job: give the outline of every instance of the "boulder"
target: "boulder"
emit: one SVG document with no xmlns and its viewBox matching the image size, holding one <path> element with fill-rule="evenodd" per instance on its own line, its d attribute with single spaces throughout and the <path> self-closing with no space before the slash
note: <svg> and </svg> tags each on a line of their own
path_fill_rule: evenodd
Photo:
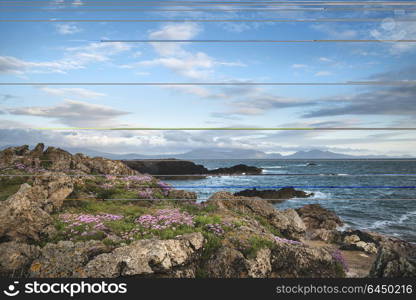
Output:
<svg viewBox="0 0 416 300">
<path fill-rule="evenodd" d="M 401 278 L 405 277 L 416 278 L 416 246 L 413 244 L 398 240 L 383 241 L 370 271 L 369 277 L 375 277 L 380 278 L 384 277 L 393 278 Z"/>
<path fill-rule="evenodd" d="M 0 276 L 5 277 L 22 277 L 27 274 L 27 271 L 33 260 L 39 256 L 40 252 L 39 247 L 22 243 L 11 241 L 11 242 L 0 243 Z"/>
<path fill-rule="evenodd" d="M 301 278 L 305 277 L 310 278 L 328 278 L 345 277 L 345 271 L 340 262 L 335 259 L 330 250 L 323 248 L 310 247 L 302 244 L 296 245 L 282 242 L 278 242 L 276 247 L 272 251 L 271 257 L 272 273 L 271 277 L 284 278 Z"/>
<path fill-rule="evenodd" d="M 204 272 L 207 277 L 220 278 L 290 278 L 311 277 L 315 278 L 330 277 L 345 277 L 345 272 L 341 265 L 327 249 L 310 247 L 300 243 L 296 244 L 275 241 L 275 247 L 269 248 L 263 248 L 258 250 L 254 258 L 245 257 L 243 253 L 238 250 L 234 247 L 229 247 L 225 246 L 218 249 L 211 257 L 204 266 Z"/>
<path fill-rule="evenodd" d="M 234 193 L 235 196 L 254 197 L 259 197 L 263 199 L 268 199 L 270 203 L 279 203 L 285 200 L 293 198 L 304 198 L 309 197 L 315 195 L 312 193 L 305 193 L 307 192 L 297 190 L 291 187 L 287 187 L 277 190 L 257 190 L 256 188 L 252 189 L 247 189 Z"/>
<path fill-rule="evenodd" d="M 292 209 L 290 209 L 283 211 L 276 210 L 270 203 L 259 198 L 239 197 L 227 192 L 217 192 L 211 196 L 208 202 L 215 205 L 220 209 L 236 211 L 245 214 L 253 214 L 263 218 L 285 236 L 292 239 L 299 239 L 304 234 L 306 229 L 305 225 L 298 215 L 296 211 Z"/>
<path fill-rule="evenodd" d="M 116 248 L 113 252 L 99 255 L 87 263 L 83 269 L 83 271 L 86 277 L 101 278 L 113 278 L 123 276 L 143 276 L 162 277 L 170 274 L 174 274 L 179 268 L 179 272 L 185 269 L 188 270 L 181 275 L 188 274 L 189 277 L 195 277 L 195 267 L 191 266 L 196 260 L 199 251 L 202 250 L 204 238 L 201 233 L 192 233 L 170 240 L 139 240 L 134 242 L 127 246 Z M 172 276 L 177 278 L 177 275 Z"/>
<path fill-rule="evenodd" d="M 341 237 L 340 242 L 341 246 L 340 248 L 344 250 L 354 250 L 363 251 L 369 254 L 377 254 L 377 248 L 382 244 L 386 243 L 390 243 L 397 240 L 396 239 L 386 236 L 381 235 L 377 233 L 352 229 L 350 229 L 341 233 Z"/>
<path fill-rule="evenodd" d="M 42 278 L 57 278 L 86 277 L 83 268 L 91 259 L 100 254 L 111 251 L 111 250 L 100 241 L 75 242 L 69 241 L 61 241 L 55 244 L 50 243 L 43 247 L 38 258 L 33 261 L 29 269 L 29 277 Z"/>
<path fill-rule="evenodd" d="M 256 174 L 260 174 L 262 173 L 262 169 L 257 167 L 252 166 L 248 166 L 244 164 L 239 164 L 231 167 L 221 168 L 211 170 L 208 172 L 209 174 L 222 175 L 245 174 L 250 175 Z"/>
<path fill-rule="evenodd" d="M 333 212 L 329 210 L 324 208 L 318 204 L 309 204 L 295 210 L 298 211 L 297 212 L 302 219 L 308 229 L 309 230 L 322 229 L 326 229 L 331 230 L 335 229 L 339 226 L 342 226 L 343 224 L 342 220 Z"/>
<path fill-rule="evenodd" d="M 41 235 L 49 231 L 52 220 L 50 213 L 58 210 L 62 206 L 63 200 L 73 191 L 73 185 L 70 177 L 62 173 L 45 173 L 41 176 L 36 178 L 32 187 L 26 183 L 22 185 L 18 191 L 6 200 L 0 203 L 0 238 L 4 240 L 28 241 L 39 240 Z"/>
<path fill-rule="evenodd" d="M 342 238 L 342 236 L 341 232 L 335 229 L 331 230 L 325 229 L 315 229 L 315 230 L 307 232 L 307 237 L 312 240 L 321 240 L 328 243 L 340 243 Z"/>
<path fill-rule="evenodd" d="M 260 249 L 254 258 L 248 259 L 239 251 L 231 247 L 221 247 L 204 266 L 205 275 L 211 278 L 265 278 L 269 276 L 271 272 L 271 265 L 270 258 L 271 250 L 266 248 Z"/>
</svg>

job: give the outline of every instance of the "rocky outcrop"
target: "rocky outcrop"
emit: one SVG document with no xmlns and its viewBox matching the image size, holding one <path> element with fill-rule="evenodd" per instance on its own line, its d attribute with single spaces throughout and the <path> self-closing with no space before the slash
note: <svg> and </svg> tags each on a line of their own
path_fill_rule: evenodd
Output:
<svg viewBox="0 0 416 300">
<path fill-rule="evenodd" d="M 218 250 L 207 263 L 204 267 L 207 276 L 215 278 L 289 278 L 312 277 L 316 278 L 329 277 L 344 277 L 344 271 L 339 262 L 335 260 L 328 249 L 310 247 L 300 243 L 295 245 L 288 243 L 275 241 L 272 248 L 263 248 L 257 251 L 254 257 L 247 257 L 240 251 L 232 247 L 223 247 Z"/>
<path fill-rule="evenodd" d="M 110 251 L 109 247 L 105 246 L 101 241 L 91 241 L 74 243 L 71 241 L 61 241 L 56 244 L 51 243 L 42 248 L 38 257 L 38 258 L 33 261 L 29 269 L 29 276 L 39 278 L 61 278 L 84 277 L 85 275 L 83 268 L 91 259 L 100 254 Z"/>
<path fill-rule="evenodd" d="M 326 229 L 331 230 L 343 225 L 342 220 L 333 212 L 324 208 L 318 204 L 309 204 L 297 209 L 296 210 L 299 215 L 302 219 L 308 229 Z"/>
<path fill-rule="evenodd" d="M 370 254 L 376 254 L 377 252 L 377 247 L 375 243 L 371 241 L 365 241 L 361 240 L 359 236 L 354 234 L 350 234 L 352 235 L 345 235 L 342 241 L 342 244 L 341 249 L 348 250 L 358 250 L 363 251 Z"/>
<path fill-rule="evenodd" d="M 221 209 L 236 211 L 245 214 L 253 214 L 262 217 L 284 235 L 290 238 L 296 239 L 300 238 L 305 231 L 306 227 L 294 209 L 289 209 L 282 211 L 277 210 L 269 203 L 259 198 L 238 197 L 226 192 L 217 192 L 207 201 Z"/>
<path fill-rule="evenodd" d="M 340 262 L 336 260 L 330 251 L 324 248 L 310 247 L 303 245 L 293 245 L 285 243 L 278 243 L 278 245 L 272 252 L 272 258 L 271 263 L 272 265 L 273 277 L 280 277 L 289 278 L 293 277 L 297 278 L 302 277 L 314 278 L 337 277 L 344 277 L 344 271 Z"/>
<path fill-rule="evenodd" d="M 195 273 L 197 258 L 204 244 L 204 238 L 201 233 L 192 233 L 168 240 L 141 240 L 114 249 L 98 241 L 77 242 L 63 241 L 56 244 L 48 244 L 42 248 L 38 256 L 31 264 L 29 271 L 29 276 L 39 278 L 84 278 L 88 277 L 97 278 L 110 278 L 126 276 L 165 277 L 195 277 Z"/>
<path fill-rule="evenodd" d="M 121 162 L 98 157 L 94 158 L 89 157 L 82 154 L 77 154 L 73 155 L 66 151 L 59 148 L 49 147 L 44 151 L 44 145 L 40 143 L 41 144 L 36 145 L 33 150 L 30 150 L 28 145 L 17 147 L 10 147 L 0 152 L 0 168 L 4 168 L 19 164 L 23 167 L 29 169 L 33 172 L 41 170 L 60 171 L 73 171 L 90 174 L 99 173 L 99 174 L 120 175 L 134 175 L 139 173 L 131 169 Z"/>
<path fill-rule="evenodd" d="M 208 173 L 210 174 L 219 175 L 223 175 L 242 174 L 250 175 L 261 174 L 263 169 L 252 166 L 248 166 L 244 164 L 240 164 L 230 167 L 214 169 L 209 171 Z"/>
<path fill-rule="evenodd" d="M 223 247 L 216 252 L 204 267 L 207 276 L 213 278 L 265 278 L 270 276 L 272 268 L 271 267 L 271 261 L 270 257 L 271 253 L 270 249 L 260 249 L 254 258 L 248 259 L 239 251 L 234 248 L 228 247 Z"/>
<path fill-rule="evenodd" d="M 5 277 L 22 277 L 28 273 L 28 269 L 31 263 L 35 258 L 39 256 L 40 252 L 40 248 L 36 246 L 17 242 L 14 241 L 10 242 L 0 243 L 0 276 Z"/>
<path fill-rule="evenodd" d="M 196 164 L 190 161 L 173 159 L 167 159 L 165 160 L 127 160 L 122 162 L 129 167 L 142 173 L 154 175 L 158 175 L 158 178 L 163 179 L 165 178 L 170 179 L 190 179 L 205 178 L 205 175 L 202 174 L 208 174 L 208 169 L 201 165 Z M 186 177 L 186 175 L 202 175 L 200 176 L 190 176 Z M 165 177 L 161 175 L 170 175 Z M 177 176 L 171 176 L 173 175 L 179 175 Z"/>
<path fill-rule="evenodd" d="M 209 170 L 203 166 L 190 161 L 175 159 L 168 159 L 162 160 L 133 160 L 123 161 L 127 166 L 142 173 L 157 175 L 159 179 L 199 179 L 204 178 L 208 175 L 223 175 L 246 174 L 261 174 L 262 169 L 255 167 L 242 164 L 236 165 L 231 167 Z"/>
<path fill-rule="evenodd" d="M 234 193 L 235 196 L 254 197 L 259 197 L 263 199 L 267 199 L 271 203 L 279 203 L 285 200 L 293 198 L 304 198 L 309 197 L 315 195 L 312 193 L 305 193 L 307 192 L 297 190 L 291 187 L 287 187 L 277 190 L 257 190 L 256 188 L 252 189 L 248 189 L 244 190 Z"/>
<path fill-rule="evenodd" d="M 416 277 L 416 245 L 397 240 L 390 240 L 388 241 L 383 241 L 378 251 L 378 253 L 369 275 L 371 277 L 386 277 L 390 278 L 399 277 Z"/>
<path fill-rule="evenodd" d="M 342 221 L 334 212 L 324 208 L 318 204 L 309 204 L 297 209 L 296 210 L 299 215 L 305 224 L 307 229 L 307 237 L 314 240 L 320 240 L 331 243 L 336 243 L 340 241 L 341 235 L 337 228 L 338 227 L 343 225 Z"/>
<path fill-rule="evenodd" d="M 86 277 L 103 278 L 112 278 L 122 276 L 142 276 L 163 277 L 169 275 L 169 277 L 195 277 L 195 271 L 196 265 L 192 264 L 196 261 L 196 257 L 202 248 L 204 243 L 204 238 L 201 233 L 193 233 L 169 240 L 139 240 L 127 246 L 121 247 L 116 249 L 111 253 L 99 255 L 87 263 L 83 269 L 83 271 Z"/>
<path fill-rule="evenodd" d="M 41 235 L 44 235 L 54 229 L 49 226 L 52 222 L 50 214 L 61 207 L 64 199 L 72 192 L 73 186 L 71 178 L 63 173 L 43 173 L 43 175 L 36 178 L 32 186 L 26 183 L 21 186 L 17 193 L 11 196 L 6 200 L 0 203 L 0 239 L 5 240 L 28 241 L 39 240 Z"/>
</svg>

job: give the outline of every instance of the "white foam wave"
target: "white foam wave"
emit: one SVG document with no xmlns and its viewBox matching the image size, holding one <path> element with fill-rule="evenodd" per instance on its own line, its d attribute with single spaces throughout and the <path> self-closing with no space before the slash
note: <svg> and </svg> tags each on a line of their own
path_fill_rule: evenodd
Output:
<svg viewBox="0 0 416 300">
<path fill-rule="evenodd" d="M 384 228 L 393 225 L 398 225 L 402 224 L 409 219 L 413 217 L 416 217 L 416 211 L 411 211 L 402 215 L 398 218 L 395 220 L 386 220 L 378 221 L 374 222 L 371 226 L 367 227 L 370 229 Z"/>
<path fill-rule="evenodd" d="M 306 193 L 313 193 L 314 195 L 310 197 L 307 198 L 309 199 L 327 199 L 331 197 L 331 193 L 326 193 L 318 191 L 313 191 L 305 190 Z"/>
<path fill-rule="evenodd" d="M 262 166 L 259 168 L 270 169 L 279 169 L 283 167 L 281 166 Z"/>
</svg>

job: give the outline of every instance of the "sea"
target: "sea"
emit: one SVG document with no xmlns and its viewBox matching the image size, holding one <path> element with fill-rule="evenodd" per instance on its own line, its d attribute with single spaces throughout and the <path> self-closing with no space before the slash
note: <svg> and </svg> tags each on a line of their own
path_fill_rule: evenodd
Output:
<svg viewBox="0 0 416 300">
<path fill-rule="evenodd" d="M 326 160 L 305 160 L 215 159 L 207 160 L 191 160 L 198 164 L 202 164 L 209 169 L 224 167 L 230 167 L 237 164 L 243 164 L 259 167 L 263 169 L 261 176 L 210 176 L 204 179 L 186 180 L 163 180 L 179 189 L 191 190 L 197 193 L 199 201 L 204 201 L 217 191 L 224 191 L 235 192 L 250 188 L 265 189 L 277 189 L 290 186 L 308 192 L 313 192 L 314 196 L 307 198 L 294 198 L 275 205 L 278 209 L 295 208 L 300 207 L 306 204 L 317 203 L 328 209 L 333 210 L 345 223 L 343 229 L 352 228 L 369 230 L 397 237 L 415 243 L 416 239 L 416 160 L 398 159 Z"/>
</svg>

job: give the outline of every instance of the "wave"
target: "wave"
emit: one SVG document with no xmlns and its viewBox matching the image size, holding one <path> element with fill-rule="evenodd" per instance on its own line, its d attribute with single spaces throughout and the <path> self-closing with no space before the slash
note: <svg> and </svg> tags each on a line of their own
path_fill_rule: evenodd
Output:
<svg viewBox="0 0 416 300">
<path fill-rule="evenodd" d="M 267 169 L 279 169 L 283 167 L 281 166 L 260 166 L 260 168 Z"/>
<path fill-rule="evenodd" d="M 307 199 L 327 199 L 331 197 L 331 193 L 326 193 L 318 191 L 311 191 L 305 190 L 306 193 L 314 193 L 314 195 L 310 197 L 306 198 Z M 305 199 L 304 197 L 303 199 Z"/>
<path fill-rule="evenodd" d="M 402 224 L 409 219 L 413 217 L 416 217 L 416 211 L 411 211 L 406 213 L 405 213 L 395 220 L 382 220 L 374 222 L 371 226 L 368 227 L 368 229 L 375 229 L 384 228 L 393 225 L 398 225 Z"/>
</svg>

